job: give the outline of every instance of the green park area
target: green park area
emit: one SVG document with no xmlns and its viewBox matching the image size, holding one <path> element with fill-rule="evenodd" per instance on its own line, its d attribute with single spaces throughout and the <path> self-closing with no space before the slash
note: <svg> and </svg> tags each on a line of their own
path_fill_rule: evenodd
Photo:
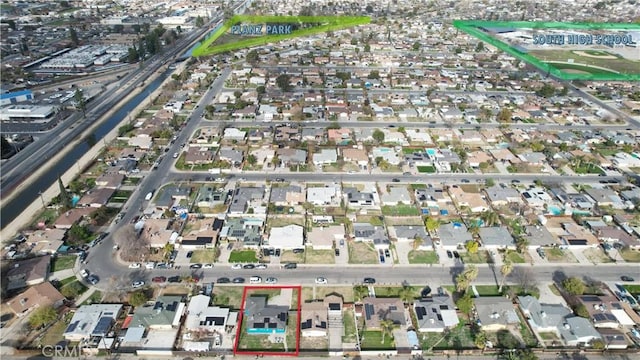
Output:
<svg viewBox="0 0 640 360">
<path fill-rule="evenodd" d="M 193 56 L 197 57 L 217 54 L 233 50 L 257 46 L 297 37 L 306 36 L 329 31 L 341 30 L 351 27 L 370 23 L 370 18 L 365 16 L 262 16 L 236 15 L 214 30 L 212 34 L 197 47 L 193 51 Z M 259 33 L 243 34 L 248 25 L 261 25 Z M 253 30 L 258 28 L 249 27 Z M 280 29 L 275 31 L 271 29 Z M 282 31 L 284 29 L 291 31 Z"/>
</svg>

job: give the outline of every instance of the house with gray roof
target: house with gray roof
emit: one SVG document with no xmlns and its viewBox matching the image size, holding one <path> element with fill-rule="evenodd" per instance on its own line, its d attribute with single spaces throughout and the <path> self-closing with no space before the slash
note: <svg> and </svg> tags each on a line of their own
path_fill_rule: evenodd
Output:
<svg viewBox="0 0 640 360">
<path fill-rule="evenodd" d="M 459 246 L 463 246 L 468 241 L 472 240 L 472 235 L 468 231 L 464 223 L 460 222 L 450 222 L 452 223 L 443 224 L 438 228 L 437 233 L 437 237 L 436 244 L 442 246 L 444 249 L 453 250 L 457 249 Z"/>
<path fill-rule="evenodd" d="M 304 150 L 287 148 L 277 149 L 277 155 L 279 159 L 285 167 L 286 166 L 299 165 L 306 164 L 307 160 L 307 152 Z"/>
<path fill-rule="evenodd" d="M 229 241 L 234 241 L 241 242 L 246 247 L 260 247 L 262 240 L 262 228 L 264 224 L 264 220 L 256 218 L 245 218 L 230 217 L 226 221 L 220 232 L 220 238 Z"/>
<path fill-rule="evenodd" d="M 191 187 L 185 186 L 173 185 L 169 185 L 162 188 L 156 196 L 154 202 L 157 207 L 170 208 L 181 200 L 187 199 L 191 192 Z"/>
<path fill-rule="evenodd" d="M 300 204 L 305 202 L 305 194 L 300 186 L 296 185 L 287 185 L 289 186 L 277 187 L 272 187 L 270 194 L 270 203 L 279 206 L 295 205 Z"/>
<path fill-rule="evenodd" d="M 558 238 L 549 231 L 546 227 L 538 225 L 529 225 L 525 227 L 525 234 L 522 236 L 528 241 L 530 249 L 534 249 L 540 247 L 552 246 L 556 246 L 560 245 Z"/>
<path fill-rule="evenodd" d="M 90 305 L 82 305 L 76 310 L 73 316 L 63 334 L 64 339 L 71 341 L 79 341 L 90 338 L 93 336 L 106 336 L 109 331 L 118 318 L 123 307 L 123 304 L 92 304 Z"/>
<path fill-rule="evenodd" d="M 541 304 L 537 298 L 527 295 L 527 296 L 518 296 L 518 302 L 523 313 L 532 329 L 537 332 L 551 332 L 556 333 L 559 337 L 559 328 L 563 326 L 566 318 L 574 316 L 572 310 L 560 304 Z"/>
<path fill-rule="evenodd" d="M 505 226 L 497 226 L 493 227 L 481 227 L 479 230 L 479 234 L 483 247 L 489 249 L 516 249 L 515 242 L 508 230 Z"/>
<path fill-rule="evenodd" d="M 369 206 L 375 206 L 375 195 L 371 192 L 361 191 L 356 188 L 346 188 L 343 190 L 347 201 L 348 206 L 356 206 L 360 207 Z"/>
<path fill-rule="evenodd" d="M 332 164 L 337 162 L 337 153 L 335 148 L 333 149 L 323 149 L 318 153 L 313 154 L 313 164 L 317 166 L 324 165 Z"/>
<path fill-rule="evenodd" d="M 584 190 L 597 204 L 599 206 L 609 206 L 615 209 L 623 209 L 627 208 L 627 204 L 620 197 L 616 192 L 610 189 L 602 188 L 589 188 Z"/>
<path fill-rule="evenodd" d="M 409 242 L 413 242 L 417 238 L 425 239 L 430 238 L 428 234 L 424 225 L 395 225 L 391 227 L 392 237 L 395 237 L 398 241 Z"/>
<path fill-rule="evenodd" d="M 233 196 L 229 209 L 229 214 L 243 214 L 248 211 L 250 202 L 262 200 L 264 193 L 264 187 L 239 187 L 234 191 Z"/>
<path fill-rule="evenodd" d="M 219 160 L 228 162 L 234 166 L 237 167 L 241 165 L 244 159 L 243 151 L 230 147 L 222 147 L 219 151 L 218 156 Z"/>
<path fill-rule="evenodd" d="M 416 201 L 420 206 L 433 207 L 439 208 L 447 205 L 448 204 L 453 204 L 451 199 L 441 186 L 431 186 L 429 187 L 416 189 L 414 193 Z"/>
<path fill-rule="evenodd" d="M 478 325 L 485 331 L 496 331 L 506 329 L 511 325 L 515 325 L 520 322 L 519 318 L 515 311 L 514 306 L 510 300 L 502 297 L 479 297 L 474 299 L 477 316 Z"/>
<path fill-rule="evenodd" d="M 146 305 L 141 307 L 137 307 L 131 322 L 129 325 L 130 328 L 141 327 L 148 329 L 173 329 L 179 327 L 181 323 L 181 318 L 185 311 L 186 307 L 181 296 L 159 296 L 156 300 L 153 305 Z"/>
<path fill-rule="evenodd" d="M 495 185 L 485 190 L 486 195 L 488 200 L 490 200 L 491 204 L 495 206 L 503 206 L 507 205 L 511 203 L 522 203 L 523 201 L 519 192 L 515 189 L 507 186 L 503 187 L 498 185 Z"/>
<path fill-rule="evenodd" d="M 538 152 L 528 152 L 520 154 L 517 156 L 524 162 L 528 163 L 532 165 L 541 165 L 545 163 L 546 161 L 546 156 L 544 153 Z"/>
<path fill-rule="evenodd" d="M 287 326 L 289 307 L 280 305 L 268 304 L 266 295 L 256 295 L 247 297 L 244 312 L 244 317 L 247 323 L 247 328 L 246 330 L 248 334 L 256 334 L 260 335 L 271 334 L 284 334 Z"/>
<path fill-rule="evenodd" d="M 390 245 L 390 242 L 385 229 L 383 226 L 375 226 L 369 223 L 354 223 L 353 228 L 355 241 L 360 241 L 369 242 L 373 243 L 376 248 L 384 249 L 388 249 Z"/>
<path fill-rule="evenodd" d="M 436 296 L 428 297 L 414 302 L 413 307 L 417 320 L 419 332 L 444 332 L 445 330 L 456 326 L 459 322 L 455 306 L 451 298 L 447 295 L 438 295 Z"/>
<path fill-rule="evenodd" d="M 381 196 L 381 201 L 383 205 L 394 206 L 394 205 L 403 204 L 408 205 L 412 204 L 412 200 L 409 192 L 406 186 L 390 186 L 389 191 Z"/>
<path fill-rule="evenodd" d="M 217 205 L 224 204 L 228 196 L 228 191 L 223 189 L 205 185 L 200 187 L 196 198 L 196 206 L 203 208 L 208 208 L 213 207 Z"/>
</svg>

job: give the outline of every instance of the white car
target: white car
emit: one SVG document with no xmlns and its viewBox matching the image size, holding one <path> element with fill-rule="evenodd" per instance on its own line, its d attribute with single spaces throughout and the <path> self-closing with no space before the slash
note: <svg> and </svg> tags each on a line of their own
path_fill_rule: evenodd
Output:
<svg viewBox="0 0 640 360">
<path fill-rule="evenodd" d="M 318 277 L 315 279 L 315 283 L 318 284 L 327 284 L 328 282 L 326 278 L 322 277 Z"/>
<path fill-rule="evenodd" d="M 148 262 L 148 264 L 147 262 L 145 266 L 146 268 L 147 269 L 154 269 L 156 265 L 156 263 L 154 262 Z"/>
<path fill-rule="evenodd" d="M 240 264 L 233 264 L 231 268 L 235 270 L 242 269 L 242 265 Z"/>
<path fill-rule="evenodd" d="M 277 282 L 277 278 L 273 277 L 269 277 L 265 279 L 265 284 L 276 284 Z"/>
<path fill-rule="evenodd" d="M 209 269 L 213 268 L 213 264 L 203 264 L 202 268 L 205 269 Z"/>
<path fill-rule="evenodd" d="M 133 263 L 129 265 L 129 268 L 132 269 L 137 269 L 141 268 L 141 264 L 139 263 Z"/>
<path fill-rule="evenodd" d="M 139 288 L 144 286 L 145 284 L 145 282 L 143 281 L 136 281 L 132 283 L 132 288 Z"/>
<path fill-rule="evenodd" d="M 85 278 L 89 276 L 89 272 L 85 269 L 82 269 L 80 272 L 81 277 Z"/>
<path fill-rule="evenodd" d="M 267 269 L 267 265 L 265 264 L 259 264 L 254 268 L 259 269 Z"/>
</svg>

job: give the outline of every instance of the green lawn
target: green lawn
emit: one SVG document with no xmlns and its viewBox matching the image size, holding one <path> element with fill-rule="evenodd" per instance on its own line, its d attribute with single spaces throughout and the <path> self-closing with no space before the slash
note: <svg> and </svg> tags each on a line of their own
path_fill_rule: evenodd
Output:
<svg viewBox="0 0 640 360">
<path fill-rule="evenodd" d="M 509 250 L 505 253 L 504 258 L 512 263 L 524 263 L 525 261 L 524 257 L 520 254 L 515 251 L 511 250 Z"/>
<path fill-rule="evenodd" d="M 438 263 L 438 254 L 434 251 L 429 251 L 411 250 L 408 255 L 408 259 L 410 264 L 433 264 Z"/>
<path fill-rule="evenodd" d="M 470 327 L 463 323 L 460 324 L 446 333 L 419 333 L 418 337 L 423 351 L 430 351 L 430 349 L 476 349 L 473 340 Z"/>
<path fill-rule="evenodd" d="M 489 259 L 488 251 L 484 250 L 478 250 L 476 253 L 472 254 L 468 252 L 464 252 L 460 253 L 461 258 L 463 259 L 464 263 L 469 264 L 484 264 L 488 263 Z"/>
<path fill-rule="evenodd" d="M 217 249 L 201 249 L 199 250 L 194 250 L 192 256 L 190 260 L 191 263 L 196 263 L 205 264 L 214 263 L 216 260 Z M 255 258 L 255 252 L 253 252 L 254 256 Z"/>
<path fill-rule="evenodd" d="M 385 298 L 396 298 L 400 296 L 404 289 L 402 286 L 375 286 L 374 290 L 376 297 Z M 423 287 L 413 286 L 408 287 L 412 293 L 414 298 L 419 298 Z"/>
<path fill-rule="evenodd" d="M 418 166 L 417 168 L 420 173 L 435 173 L 436 171 L 436 170 L 434 166 Z"/>
<path fill-rule="evenodd" d="M 598 166 L 594 164 L 590 163 L 584 163 L 579 166 L 573 166 L 572 169 L 576 174 L 604 174 L 604 171 Z"/>
<path fill-rule="evenodd" d="M 347 309 L 343 311 L 343 315 L 344 335 L 342 339 L 343 342 L 356 342 L 356 328 L 353 311 L 351 309 Z"/>
<path fill-rule="evenodd" d="M 237 262 L 242 263 L 254 263 L 258 261 L 256 254 L 254 250 L 234 250 L 230 253 L 228 261 L 233 263 Z"/>
<path fill-rule="evenodd" d="M 621 250 L 620 253 L 624 260 L 628 262 L 640 262 L 640 251 L 628 250 Z"/>
<path fill-rule="evenodd" d="M 215 286 L 213 290 L 213 303 L 220 306 L 228 306 L 237 309 L 239 309 L 241 305 L 243 290 L 244 286 Z"/>
<path fill-rule="evenodd" d="M 33 344 L 37 347 L 39 345 L 54 345 L 63 340 L 64 340 L 63 335 L 71 320 L 73 316 L 73 312 L 68 312 L 65 316 L 50 327 L 45 333 L 43 337 L 38 340 L 35 340 Z"/>
<path fill-rule="evenodd" d="M 95 290 L 87 300 L 84 301 L 82 305 L 87 305 L 99 303 L 102 301 L 103 294 L 98 290 Z"/>
<path fill-rule="evenodd" d="M 51 272 L 54 272 L 67 269 L 70 269 L 74 267 L 77 256 L 73 255 L 59 255 L 52 259 L 51 268 Z"/>
<path fill-rule="evenodd" d="M 389 216 L 420 216 L 420 210 L 412 205 L 399 204 L 394 206 L 388 206 L 386 205 L 382 207 L 382 214 Z"/>
<path fill-rule="evenodd" d="M 640 285 L 626 285 L 622 286 L 631 294 L 633 295 L 637 295 L 640 294 Z"/>
<path fill-rule="evenodd" d="M 384 343 L 382 340 L 382 332 L 378 331 L 368 330 L 363 332 L 361 336 L 362 348 L 364 350 L 387 349 L 394 349 L 395 347 L 393 338 L 387 334 L 384 338 Z"/>
</svg>

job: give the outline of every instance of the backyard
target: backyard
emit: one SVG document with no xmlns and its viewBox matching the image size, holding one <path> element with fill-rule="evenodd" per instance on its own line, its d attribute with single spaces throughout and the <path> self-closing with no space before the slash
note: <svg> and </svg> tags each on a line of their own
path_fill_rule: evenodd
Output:
<svg viewBox="0 0 640 360">
<path fill-rule="evenodd" d="M 345 343 L 351 343 L 356 342 L 356 328 L 353 311 L 351 309 L 343 310 L 343 316 L 344 334 L 341 340 Z"/>
<path fill-rule="evenodd" d="M 433 264 L 438 263 L 438 256 L 435 251 L 431 251 L 411 250 L 408 255 L 408 260 L 410 264 Z"/>
<path fill-rule="evenodd" d="M 420 210 L 413 205 L 399 204 L 394 206 L 390 206 L 386 205 L 382 207 L 382 214 L 386 216 L 420 216 Z"/>
<path fill-rule="evenodd" d="M 624 260 L 628 262 L 640 262 L 640 251 L 627 249 L 624 249 L 619 251 Z"/>
<path fill-rule="evenodd" d="M 366 243 L 360 242 L 348 242 L 349 252 L 349 264 L 378 264 L 378 258 L 377 251 L 370 245 Z"/>
</svg>

